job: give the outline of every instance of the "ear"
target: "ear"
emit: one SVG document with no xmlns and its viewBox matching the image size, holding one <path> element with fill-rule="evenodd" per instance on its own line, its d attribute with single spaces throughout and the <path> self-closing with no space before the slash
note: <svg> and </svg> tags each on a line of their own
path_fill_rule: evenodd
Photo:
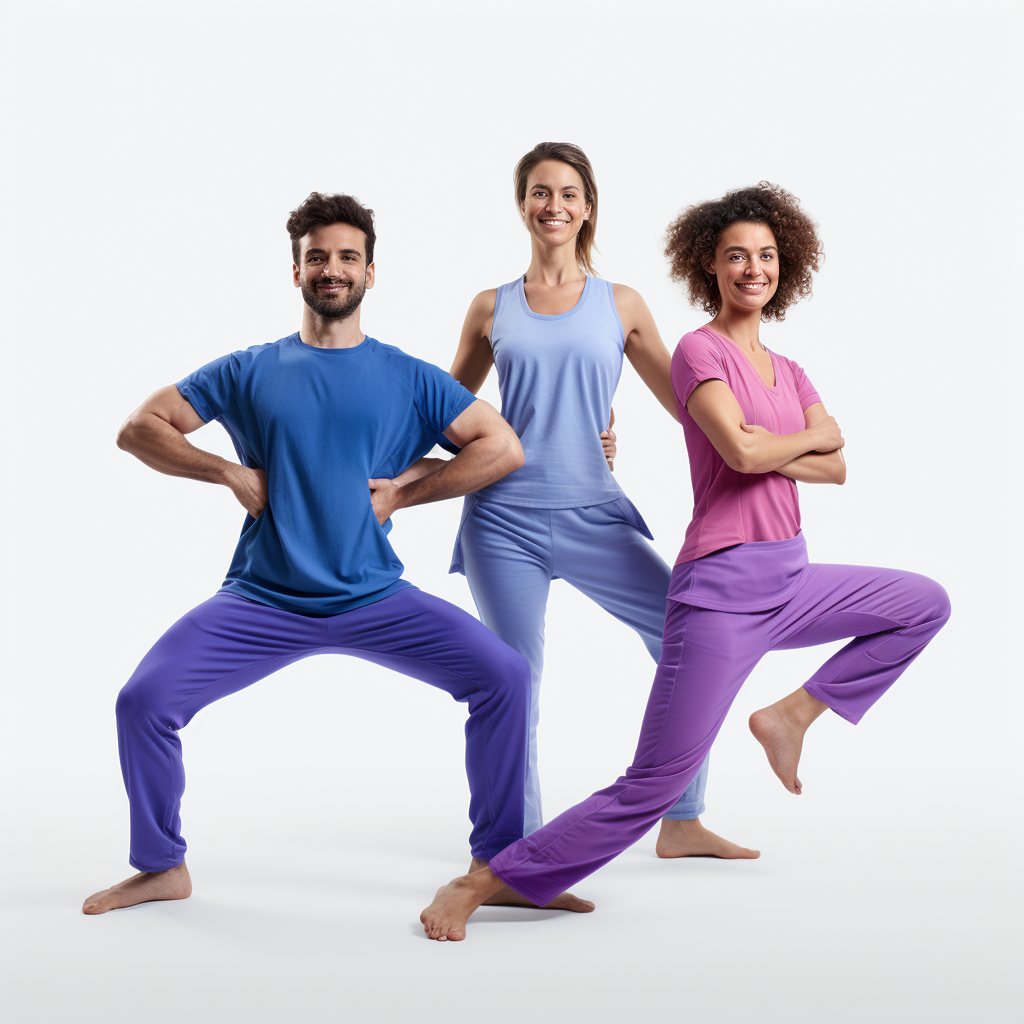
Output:
<svg viewBox="0 0 1024 1024">
<path fill-rule="evenodd" d="M 365 282 L 365 289 L 371 289 L 373 286 L 375 278 L 375 263 L 371 263 L 366 267 Z"/>
<path fill-rule="evenodd" d="M 713 278 L 717 276 L 714 270 L 714 258 L 706 258 L 703 263 L 703 268 L 708 275 Z"/>
<path fill-rule="evenodd" d="M 294 287 L 299 288 L 301 287 L 301 274 L 299 266 L 293 263 L 293 281 Z"/>
<path fill-rule="evenodd" d="M 583 217 L 584 220 L 588 220 L 590 218 L 592 210 L 592 206 L 589 202 L 586 206 Z"/>
</svg>

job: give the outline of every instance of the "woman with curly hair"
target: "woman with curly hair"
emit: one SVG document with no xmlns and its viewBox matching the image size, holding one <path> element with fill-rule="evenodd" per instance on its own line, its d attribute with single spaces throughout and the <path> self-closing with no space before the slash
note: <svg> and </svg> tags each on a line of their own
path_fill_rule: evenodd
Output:
<svg viewBox="0 0 1024 1024">
<path fill-rule="evenodd" d="M 788 307 L 807 294 L 822 253 L 814 226 L 791 194 L 766 182 L 689 208 L 669 228 L 667 250 L 674 278 L 686 283 L 692 300 L 714 318 L 681 340 L 672 361 L 672 383 L 687 443 L 695 502 L 693 516 L 672 574 L 662 651 L 633 764 L 623 777 L 491 859 L 489 866 L 443 887 L 421 918 L 430 938 L 461 940 L 469 913 L 506 886 L 540 906 L 623 851 L 652 826 L 698 772 L 742 683 L 766 652 L 854 638 L 795 692 L 750 716 L 750 726 L 787 791 L 801 793 L 797 769 L 805 730 L 828 708 L 855 725 L 948 620 L 950 602 L 942 587 L 921 575 L 889 569 L 808 563 L 795 482 L 842 484 L 846 474 L 842 434 L 800 366 L 760 345 L 759 323 L 783 318 Z"/>
<path fill-rule="evenodd" d="M 503 413 L 523 443 L 527 464 L 504 480 L 467 497 L 450 570 L 465 573 L 482 621 L 505 642 L 526 657 L 532 669 L 532 699 L 524 835 L 543 824 L 537 765 L 537 732 L 546 604 L 552 579 L 563 579 L 638 633 L 655 662 L 659 659 L 671 570 L 648 541 L 652 537 L 640 514 L 610 474 L 615 437 L 610 432 L 611 401 L 626 357 L 671 416 L 678 418 L 671 380 L 671 359 L 642 297 L 631 288 L 596 277 L 592 257 L 598 210 L 597 186 L 591 164 L 579 146 L 550 142 L 537 145 L 519 161 L 514 173 L 515 200 L 531 240 L 532 258 L 525 274 L 507 284 L 478 294 L 469 309 L 450 374 L 476 394 L 493 366 L 497 369 Z M 704 855 L 748 859 L 759 855 L 710 832 L 700 822 L 707 771 L 704 765 L 666 812 L 658 847 L 660 856 Z"/>
</svg>

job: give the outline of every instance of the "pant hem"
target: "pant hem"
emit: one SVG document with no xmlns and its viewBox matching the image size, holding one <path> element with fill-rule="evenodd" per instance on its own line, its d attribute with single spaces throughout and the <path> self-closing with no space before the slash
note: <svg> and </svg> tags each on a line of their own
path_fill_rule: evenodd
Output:
<svg viewBox="0 0 1024 1024">
<path fill-rule="evenodd" d="M 695 820 L 705 813 L 706 808 L 703 804 L 699 809 L 693 811 L 677 812 L 669 811 L 662 815 L 662 820 Z"/>
<path fill-rule="evenodd" d="M 841 708 L 836 706 L 834 698 L 824 692 L 821 688 L 821 684 L 812 679 L 804 684 L 803 688 L 814 697 L 824 703 L 835 713 L 840 717 L 854 725 L 858 724 L 860 720 L 863 716 L 863 712 L 856 715 Z"/>
<path fill-rule="evenodd" d="M 501 868 L 490 867 L 492 874 L 515 891 L 538 906 L 543 906 L 550 902 L 550 898 L 544 899 L 541 894 L 536 891 L 531 892 L 529 886 L 519 882 L 513 882 Z"/>
<path fill-rule="evenodd" d="M 183 863 L 184 859 L 184 854 L 177 862 L 157 867 L 147 866 L 132 856 L 129 856 L 128 861 L 130 866 L 141 872 L 148 873 L 159 873 L 176 867 Z"/>
</svg>

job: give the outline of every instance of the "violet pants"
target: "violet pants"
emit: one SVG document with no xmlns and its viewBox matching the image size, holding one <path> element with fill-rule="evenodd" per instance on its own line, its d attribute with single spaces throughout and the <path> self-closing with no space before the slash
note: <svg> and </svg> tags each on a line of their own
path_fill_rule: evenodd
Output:
<svg viewBox="0 0 1024 1024">
<path fill-rule="evenodd" d="M 524 834 L 530 834 L 543 824 L 537 741 L 545 635 L 545 615 L 551 580 L 563 579 L 638 634 L 655 662 L 660 659 L 671 570 L 649 542 L 650 532 L 636 508 L 626 497 L 595 505 L 564 509 L 531 508 L 480 500 L 468 494 L 450 571 L 464 571 L 482 622 L 512 648 L 525 656 L 531 667 L 532 685 Z M 680 820 L 697 818 L 705 811 L 706 762 L 665 818 Z"/>
<path fill-rule="evenodd" d="M 677 799 L 698 772 L 743 681 L 768 651 L 817 645 L 854 636 L 804 684 L 806 690 L 846 720 L 856 724 L 945 624 L 950 612 L 947 594 L 938 584 L 922 576 L 890 569 L 807 563 L 802 534 L 789 541 L 744 544 L 676 567 L 670 591 L 662 655 L 647 706 L 634 762 L 620 779 L 509 847 L 490 862 L 492 872 L 512 888 L 542 906 L 570 886 L 608 862 L 644 835 Z M 699 606 L 698 602 L 721 604 L 731 595 L 741 604 L 753 594 L 770 603 L 772 589 L 786 600 L 757 611 L 732 612 Z M 743 564 L 759 572 L 743 578 Z"/>
<path fill-rule="evenodd" d="M 185 783 L 179 732 L 202 707 L 253 683 L 292 662 L 319 653 L 349 654 L 427 682 L 469 706 L 466 728 L 466 765 L 470 789 L 471 844 L 473 856 L 486 860 L 523 834 L 523 798 L 526 764 L 530 680 L 529 665 L 472 616 L 456 606 L 411 587 L 369 605 L 328 617 L 306 616 L 273 608 L 222 592 L 187 613 L 166 632 L 149 651 L 119 695 L 116 708 L 121 767 L 130 803 L 131 833 L 130 863 L 139 871 L 162 871 L 181 863 L 187 847 L 180 833 L 179 807 Z"/>
</svg>

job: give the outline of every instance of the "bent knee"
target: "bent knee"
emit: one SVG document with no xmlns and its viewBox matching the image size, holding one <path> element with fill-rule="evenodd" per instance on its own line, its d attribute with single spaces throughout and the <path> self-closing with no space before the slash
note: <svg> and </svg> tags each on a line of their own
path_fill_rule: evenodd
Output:
<svg viewBox="0 0 1024 1024">
<path fill-rule="evenodd" d="M 491 684 L 493 688 L 517 699 L 521 699 L 528 705 L 532 688 L 530 664 L 524 656 L 511 648 L 504 645 L 505 649 L 491 664 Z"/>
<path fill-rule="evenodd" d="M 939 583 L 927 577 L 917 576 L 918 617 L 920 622 L 934 622 L 937 628 L 941 628 L 949 618 L 951 613 L 951 605 L 948 593 Z"/>
<path fill-rule="evenodd" d="M 115 705 L 115 713 L 118 721 L 136 720 L 140 718 L 167 718 L 168 712 L 159 689 L 155 684 L 155 680 L 147 673 L 136 673 L 119 692 Z"/>
</svg>

